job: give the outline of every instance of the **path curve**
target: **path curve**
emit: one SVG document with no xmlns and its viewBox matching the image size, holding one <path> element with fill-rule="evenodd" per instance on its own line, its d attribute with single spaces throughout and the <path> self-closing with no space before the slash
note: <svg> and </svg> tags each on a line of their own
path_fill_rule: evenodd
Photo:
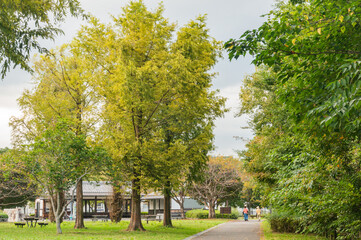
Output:
<svg viewBox="0 0 361 240">
<path fill-rule="evenodd" d="M 198 234 L 185 239 L 186 240 L 191 240 L 189 239 L 196 240 L 260 240 L 261 233 L 260 226 L 260 222 L 257 220 L 251 220 L 247 222 L 243 221 L 232 221 L 222 224 Z"/>
</svg>

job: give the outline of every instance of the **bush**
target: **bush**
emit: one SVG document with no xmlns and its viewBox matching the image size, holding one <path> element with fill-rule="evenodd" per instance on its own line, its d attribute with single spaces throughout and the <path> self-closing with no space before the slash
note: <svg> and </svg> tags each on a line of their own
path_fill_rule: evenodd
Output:
<svg viewBox="0 0 361 240">
<path fill-rule="evenodd" d="M 277 232 L 281 232 L 296 233 L 302 231 L 302 223 L 300 218 L 289 215 L 283 214 L 272 214 L 267 217 L 267 218 L 270 224 L 272 231 Z"/>
<path fill-rule="evenodd" d="M 150 213 L 146 212 L 141 212 L 141 215 L 148 215 Z"/>
<path fill-rule="evenodd" d="M 186 212 L 186 216 L 187 218 L 200 219 L 207 219 L 208 217 L 209 211 L 207 210 L 202 210 L 198 209 L 196 210 L 191 210 Z M 216 211 L 216 218 L 232 219 L 236 219 L 238 218 L 237 214 L 233 213 L 229 214 L 220 214 L 219 211 Z"/>
<path fill-rule="evenodd" d="M 207 210 L 195 209 L 196 210 L 191 210 L 186 212 L 186 216 L 187 218 L 200 219 L 207 219 L 208 217 L 208 212 Z"/>
<path fill-rule="evenodd" d="M 238 217 L 239 216 L 235 213 L 228 214 L 224 214 L 216 213 L 216 218 L 232 219 L 237 219 Z"/>
<path fill-rule="evenodd" d="M 8 217 L 9 216 L 5 213 L 0 213 L 0 218 L 3 219 L 7 219 Z"/>
</svg>

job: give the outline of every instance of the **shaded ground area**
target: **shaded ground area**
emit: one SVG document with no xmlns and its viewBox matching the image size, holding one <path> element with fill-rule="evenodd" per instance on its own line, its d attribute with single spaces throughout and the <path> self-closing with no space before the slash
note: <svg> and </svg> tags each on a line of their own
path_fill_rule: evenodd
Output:
<svg viewBox="0 0 361 240">
<path fill-rule="evenodd" d="M 223 224 L 212 229 L 202 234 L 190 239 L 195 240 L 260 240 L 260 222 L 257 220 L 251 220 L 247 222 L 241 221 L 234 221 Z"/>
</svg>

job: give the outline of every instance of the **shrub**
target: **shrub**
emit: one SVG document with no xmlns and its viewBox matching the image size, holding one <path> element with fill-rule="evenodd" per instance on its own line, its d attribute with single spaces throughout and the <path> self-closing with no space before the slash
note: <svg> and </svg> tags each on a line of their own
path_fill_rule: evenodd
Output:
<svg viewBox="0 0 361 240">
<path fill-rule="evenodd" d="M 196 210 L 191 210 L 186 212 L 186 216 L 187 218 L 200 219 L 207 219 L 208 217 L 209 211 L 207 210 L 202 210 L 198 209 Z M 219 211 L 216 211 L 216 218 L 232 219 L 236 219 L 238 218 L 237 214 L 233 213 L 229 214 L 220 214 Z"/>
<path fill-rule="evenodd" d="M 207 219 L 208 217 L 208 211 L 206 210 L 194 209 L 196 210 L 191 210 L 186 212 L 186 216 L 187 218 L 200 219 Z"/>
<path fill-rule="evenodd" d="M 302 229 L 302 223 L 300 218 L 289 215 L 283 214 L 272 214 L 267 217 L 267 218 L 270 224 L 272 231 L 277 232 L 281 232 L 296 233 L 301 231 Z"/>
<path fill-rule="evenodd" d="M 238 217 L 239 216 L 235 213 L 228 214 L 224 214 L 216 213 L 216 218 L 232 219 L 237 219 Z"/>
<path fill-rule="evenodd" d="M 141 212 L 141 215 L 148 215 L 150 213 L 146 212 Z"/>
<path fill-rule="evenodd" d="M 9 216 L 5 213 L 0 213 L 0 218 L 5 219 L 9 218 L 7 217 Z"/>
</svg>

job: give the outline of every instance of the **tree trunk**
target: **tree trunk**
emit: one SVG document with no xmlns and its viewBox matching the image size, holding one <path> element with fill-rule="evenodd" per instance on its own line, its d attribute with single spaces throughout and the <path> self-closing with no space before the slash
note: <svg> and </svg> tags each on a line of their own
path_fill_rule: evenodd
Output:
<svg viewBox="0 0 361 240">
<path fill-rule="evenodd" d="M 172 193 L 173 197 L 172 197 L 175 202 L 178 203 L 178 204 L 180 207 L 181 218 L 184 219 L 186 218 L 185 213 L 184 206 L 185 192 L 183 189 L 179 191 L 178 194 Z"/>
<path fill-rule="evenodd" d="M 61 217 L 57 217 L 56 220 L 56 226 L 57 234 L 62 234 L 61 223 Z"/>
<path fill-rule="evenodd" d="M 212 201 L 210 201 L 209 204 L 209 216 L 208 218 L 212 219 L 210 218 L 215 218 L 215 203 Z"/>
<path fill-rule="evenodd" d="M 117 223 L 121 221 L 122 217 L 123 209 L 123 205 L 124 199 L 122 193 L 121 193 L 118 188 L 120 187 L 114 187 L 113 185 L 113 194 L 109 207 L 110 205 L 109 213 L 111 221 Z"/>
<path fill-rule="evenodd" d="M 61 223 L 62 223 L 62 219 L 64 214 L 63 210 L 65 206 L 64 202 L 65 198 L 65 196 L 64 192 L 56 192 L 56 201 L 52 202 L 54 203 L 54 214 L 56 221 L 56 226 L 57 234 L 62 234 Z"/>
<path fill-rule="evenodd" d="M 53 208 L 53 204 L 50 204 L 49 213 L 49 220 L 51 223 L 55 223 L 56 221 L 54 212 L 55 210 Z M 56 205 L 56 200 L 56 199 L 52 201 L 54 201 L 54 205 Z M 50 196 L 50 197 L 54 199 L 54 196 Z"/>
<path fill-rule="evenodd" d="M 84 181 L 80 180 L 77 185 L 76 188 L 76 219 L 74 228 L 77 229 L 85 228 L 84 223 L 83 204 L 83 182 Z"/>
<path fill-rule="evenodd" d="M 64 192 L 60 192 L 62 193 L 58 193 L 53 196 L 53 200 L 55 209 L 53 209 L 53 205 L 51 204 L 50 203 L 49 216 L 49 220 L 51 223 L 55 223 L 56 221 L 56 216 L 55 211 L 57 211 L 58 207 L 58 202 L 57 197 L 59 197 L 59 201 L 61 204 L 60 208 L 63 208 L 66 203 L 65 194 Z M 65 213 L 60 216 L 60 223 L 64 222 L 63 221 L 63 217 Z"/>
<path fill-rule="evenodd" d="M 138 176 L 135 175 L 135 179 L 132 180 L 132 189 L 131 208 L 131 216 L 130 223 L 128 227 L 127 231 L 137 231 L 135 230 L 145 231 L 141 221 L 141 208 L 140 203 L 141 205 L 140 187 L 140 183 L 139 179 L 137 179 Z"/>
<path fill-rule="evenodd" d="M 181 214 L 181 218 L 184 219 L 186 218 L 185 213 L 184 207 L 184 203 L 182 200 L 182 203 L 180 205 Z"/>
<path fill-rule="evenodd" d="M 171 185 L 169 180 L 168 180 L 165 185 L 164 190 L 164 211 L 163 222 L 163 226 L 168 227 L 174 227 L 172 226 L 171 215 Z"/>
</svg>

